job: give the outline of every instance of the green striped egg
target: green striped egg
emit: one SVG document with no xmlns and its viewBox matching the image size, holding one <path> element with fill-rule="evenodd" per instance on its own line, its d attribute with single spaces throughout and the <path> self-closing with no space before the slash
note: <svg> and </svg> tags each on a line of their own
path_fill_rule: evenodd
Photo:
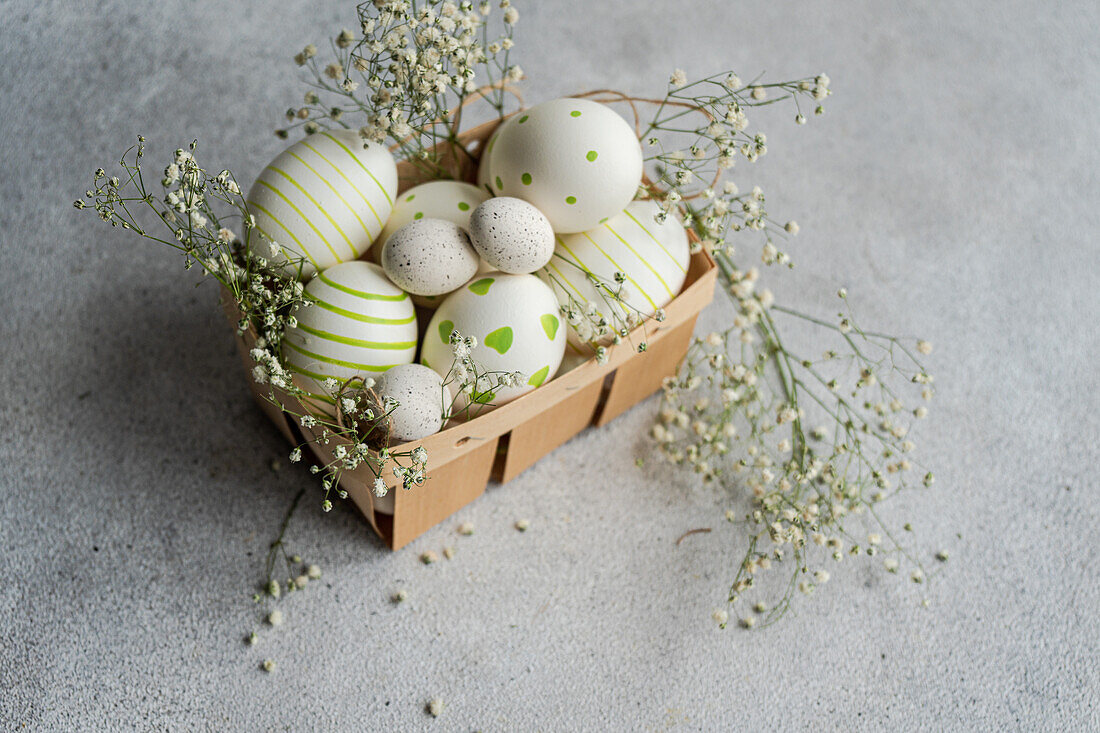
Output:
<svg viewBox="0 0 1100 733">
<path fill-rule="evenodd" d="M 653 201 L 635 201 L 619 214 L 597 227 L 588 231 L 557 236 L 555 255 L 547 266 L 537 274 L 552 287 L 560 303 L 566 305 L 572 300 L 581 304 L 595 303 L 598 311 L 607 316 L 609 307 L 616 310 L 622 319 L 628 310 L 617 304 L 608 305 L 587 278 L 588 271 L 604 282 L 614 283 L 615 272 L 623 272 L 626 305 L 648 316 L 667 304 L 679 293 L 685 281 L 690 257 L 689 242 L 681 221 L 672 214 L 660 225 L 653 219 L 660 209 Z M 570 328 L 570 343 L 579 344 L 576 333 Z"/>
<path fill-rule="evenodd" d="M 352 377 L 377 377 L 392 366 L 414 362 L 417 346 L 417 327 L 414 307 L 408 295 L 388 280 L 379 266 L 361 261 L 350 261 L 321 271 L 306 285 L 305 294 L 313 302 L 297 312 L 297 326 L 286 330 L 283 341 L 283 357 L 288 369 L 294 373 L 296 383 L 316 398 L 322 408 L 332 403 L 331 391 L 324 388 L 322 381 L 330 377 L 342 382 Z"/>
<path fill-rule="evenodd" d="M 372 142 L 366 143 L 355 131 L 335 130 L 315 133 L 289 147 L 263 169 L 249 193 L 247 204 L 263 237 L 251 234 L 249 245 L 255 253 L 278 262 L 288 260 L 284 252 L 273 255 L 266 239 L 274 240 L 281 249 L 305 258 L 302 275 L 307 276 L 341 262 L 356 259 L 365 253 L 384 227 L 390 215 L 397 190 L 397 171 L 393 157 L 383 146 Z"/>
</svg>

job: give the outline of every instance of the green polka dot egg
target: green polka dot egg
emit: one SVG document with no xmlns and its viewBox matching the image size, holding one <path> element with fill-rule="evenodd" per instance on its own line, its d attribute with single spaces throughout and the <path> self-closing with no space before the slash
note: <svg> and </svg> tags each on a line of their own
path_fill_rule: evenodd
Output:
<svg viewBox="0 0 1100 733">
<path fill-rule="evenodd" d="M 524 378 L 512 388 L 478 384 L 481 391 L 472 398 L 484 404 L 500 405 L 536 388 L 553 377 L 561 364 L 566 342 L 566 329 L 560 318 L 558 302 L 549 287 L 533 275 L 491 272 L 477 276 L 468 284 L 447 296 L 435 312 L 424 335 L 420 361 L 444 376 L 450 369 L 454 358 L 448 336 L 455 329 L 478 340 L 470 356 L 486 371 L 521 372 Z"/>
<path fill-rule="evenodd" d="M 370 261 L 377 261 L 385 241 L 396 231 L 414 220 L 429 219 L 441 219 L 453 222 L 464 229 L 468 228 L 469 217 L 476 207 L 490 197 L 486 190 L 465 182 L 448 180 L 438 180 L 417 185 L 398 195 L 391 214 L 369 254 Z M 427 308 L 436 308 L 445 296 L 429 296 L 412 294 L 414 304 Z M 479 272 L 486 272 L 494 268 L 479 260 Z"/>
<path fill-rule="evenodd" d="M 357 259 L 364 254 L 383 229 L 390 215 L 397 190 L 396 164 L 391 154 L 380 144 L 365 142 L 355 131 L 320 131 L 290 146 L 263 169 L 248 195 L 247 203 L 261 236 L 255 231 L 250 233 L 248 244 L 252 251 L 275 262 L 288 262 L 287 253 L 303 258 L 302 275 L 306 277 L 341 262 Z M 272 240 L 279 246 L 274 252 L 270 245 Z"/>
<path fill-rule="evenodd" d="M 322 410 L 332 413 L 331 391 L 324 388 L 323 381 L 330 377 L 342 382 L 352 377 L 376 378 L 392 366 L 414 362 L 417 345 L 417 326 L 414 308 L 409 296 L 388 280 L 379 266 L 361 261 L 352 261 L 334 266 L 318 273 L 305 287 L 306 296 L 313 303 L 297 311 L 297 326 L 286 330 L 283 341 L 283 357 L 297 384 L 312 395 L 311 401 Z"/>
<path fill-rule="evenodd" d="M 679 293 L 685 281 L 690 257 L 689 242 L 681 221 L 672 214 L 660 225 L 653 219 L 660 209 L 653 201 L 635 201 L 620 213 L 593 229 L 583 232 L 556 236 L 555 257 L 537 274 L 551 286 L 560 304 L 594 302 L 598 311 L 609 317 L 608 307 L 614 307 L 620 318 L 625 318 L 627 310 L 616 304 L 609 305 L 587 278 L 589 272 L 614 286 L 616 272 L 624 275 L 624 301 L 632 308 L 648 316 L 667 304 Z M 570 328 L 569 340 L 577 346 L 583 340 Z"/>
<path fill-rule="evenodd" d="M 526 200 L 544 213 L 557 233 L 570 233 L 589 230 L 623 210 L 633 198 L 641 181 L 644 157 L 634 130 L 621 116 L 605 105 L 585 99 L 563 98 L 539 104 L 510 118 L 490 140 L 480 164 L 478 180 L 486 182 L 497 196 L 510 196 Z"/>
<path fill-rule="evenodd" d="M 421 184 L 411 188 L 399 195 L 388 220 L 376 240 L 378 248 L 396 231 L 414 220 L 427 219 L 441 219 L 450 221 L 465 229 L 468 225 L 471 212 L 480 204 L 489 198 L 488 192 L 464 181 L 440 180 Z"/>
</svg>

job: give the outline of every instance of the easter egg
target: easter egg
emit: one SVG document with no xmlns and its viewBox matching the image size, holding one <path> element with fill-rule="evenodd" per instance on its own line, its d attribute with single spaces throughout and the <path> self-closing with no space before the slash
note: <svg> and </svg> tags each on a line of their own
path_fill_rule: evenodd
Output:
<svg viewBox="0 0 1100 733">
<path fill-rule="evenodd" d="M 496 196 L 510 196 L 520 198 L 534 205 L 547 217 L 556 233 L 569 233 L 589 230 L 623 210 L 635 195 L 643 174 L 643 157 L 641 147 L 633 129 L 621 116 L 605 105 L 585 99 L 564 98 L 546 102 L 520 112 L 501 127 L 497 135 L 491 140 L 481 164 L 488 169 L 479 173 L 479 178 L 488 182 Z"/>
<path fill-rule="evenodd" d="M 538 387 L 554 376 L 562 360 L 566 342 L 565 329 L 559 314 L 559 305 L 550 288 L 533 275 L 492 272 L 474 278 L 471 282 L 448 296 L 434 313 L 423 340 L 420 362 L 445 375 L 451 368 L 454 358 L 449 339 L 451 332 L 457 329 L 462 335 L 476 337 L 477 345 L 471 350 L 471 357 L 481 370 L 497 372 L 521 372 L 524 378 L 514 386 L 498 386 L 495 379 L 480 381 L 471 401 L 483 404 L 500 405 Z"/>
<path fill-rule="evenodd" d="M 412 221 L 426 218 L 448 220 L 463 228 L 468 228 L 468 222 L 472 211 L 490 196 L 486 190 L 462 181 L 439 180 L 425 183 L 412 187 L 398 196 L 389 219 L 376 240 L 380 247 L 396 231 Z"/>
<path fill-rule="evenodd" d="M 381 253 L 381 265 L 389 279 L 407 292 L 425 296 L 441 295 L 457 289 L 477 272 L 479 262 L 477 254 L 471 245 L 468 234 L 452 221 L 425 218 L 412 221 L 399 229 L 386 240 Z"/>
<path fill-rule="evenodd" d="M 489 190 L 493 188 L 491 184 L 490 175 L 491 164 L 489 160 L 492 151 L 501 132 L 511 123 L 516 119 L 514 116 L 505 120 L 498 125 L 489 138 L 479 160 L 477 175 L 476 180 L 478 189 Z"/>
<path fill-rule="evenodd" d="M 534 206 L 521 199 L 510 197 L 494 197 L 480 204 L 470 216 L 468 229 L 472 245 L 483 260 L 499 271 L 515 274 L 534 272 L 545 265 L 553 255 L 555 246 L 554 232 L 547 218 Z"/>
<path fill-rule="evenodd" d="M 393 399 L 398 405 L 388 412 L 391 429 L 391 437 L 400 441 L 418 440 L 440 431 L 450 410 L 452 396 L 449 385 L 443 385 L 443 378 L 433 370 L 420 364 L 401 364 L 391 368 L 379 378 L 374 388 L 379 397 Z"/>
<path fill-rule="evenodd" d="M 303 276 L 361 256 L 378 236 L 390 215 L 397 189 L 397 174 L 395 160 L 384 147 L 374 142 L 366 142 L 355 132 L 343 130 L 317 132 L 287 148 L 262 171 L 248 194 L 247 204 L 262 237 L 252 231 L 248 243 L 251 250 L 277 264 L 281 262 L 291 269 L 288 258 L 303 257 L 302 270 Z M 279 245 L 274 251 L 270 245 L 271 240 Z"/>
<path fill-rule="evenodd" d="M 653 218 L 660 208 L 653 201 L 635 201 L 620 213 L 595 229 L 579 233 L 558 235 L 555 256 L 539 274 L 553 289 L 562 306 L 595 304 L 597 311 L 612 320 L 608 309 L 612 307 L 620 320 L 633 310 L 648 316 L 668 304 L 679 292 L 686 278 L 690 255 L 688 238 L 681 221 L 673 214 L 659 225 Z M 615 288 L 615 273 L 622 273 L 626 308 L 613 302 L 609 305 L 604 295 L 600 294 L 588 277 L 588 272 Z M 570 342 L 580 343 L 576 333 L 571 329 Z"/>
<path fill-rule="evenodd" d="M 352 261 L 334 266 L 318 273 L 305 287 L 305 296 L 312 303 L 296 312 L 297 324 L 285 332 L 282 344 L 284 361 L 295 376 L 295 381 L 316 400 L 321 408 L 331 412 L 332 394 L 323 385 L 324 380 L 331 377 L 342 383 L 351 377 L 376 378 L 393 366 L 413 362 L 417 347 L 417 326 L 414 308 L 410 297 L 386 278 L 381 268 L 371 263 Z"/>
</svg>

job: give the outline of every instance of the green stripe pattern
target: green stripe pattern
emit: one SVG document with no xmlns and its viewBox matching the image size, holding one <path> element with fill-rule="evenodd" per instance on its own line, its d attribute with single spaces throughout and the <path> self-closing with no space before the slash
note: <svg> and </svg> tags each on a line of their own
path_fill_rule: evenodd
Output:
<svg viewBox="0 0 1100 733">
<path fill-rule="evenodd" d="M 331 131 L 312 135 L 288 148 L 264 168 L 249 194 L 248 202 L 259 230 L 268 234 L 285 249 L 305 256 L 311 265 L 306 267 L 306 274 L 357 258 L 364 253 L 381 231 L 392 209 L 397 187 L 396 167 L 392 157 L 383 147 L 373 144 L 365 150 L 357 133 L 349 131 Z"/>
<path fill-rule="evenodd" d="M 300 387 L 315 395 L 332 397 L 323 384 L 328 377 L 341 382 L 353 377 L 375 377 L 395 365 L 413 362 L 417 348 L 417 331 L 414 307 L 410 297 L 391 283 L 377 265 L 356 260 L 337 265 L 319 273 L 306 287 L 305 295 L 312 304 L 297 312 L 298 326 L 288 330 L 283 341 L 283 356 Z"/>
<path fill-rule="evenodd" d="M 686 234 L 677 220 L 672 219 L 661 225 L 652 220 L 658 206 L 649 200 L 630 203 L 627 209 L 594 229 L 584 232 L 557 236 L 556 255 L 538 275 L 552 287 L 563 305 L 571 299 L 595 303 L 598 309 L 607 315 L 608 306 L 587 278 L 585 271 L 592 273 L 602 280 L 612 282 L 616 272 L 624 273 L 629 305 L 651 314 L 677 296 L 686 276 L 689 248 Z M 620 316 L 625 315 L 616 304 Z"/>
</svg>

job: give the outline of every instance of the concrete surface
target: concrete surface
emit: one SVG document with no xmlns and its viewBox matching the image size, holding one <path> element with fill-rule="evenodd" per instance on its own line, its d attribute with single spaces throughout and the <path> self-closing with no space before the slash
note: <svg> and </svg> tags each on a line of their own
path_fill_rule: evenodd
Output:
<svg viewBox="0 0 1100 733">
<path fill-rule="evenodd" d="M 299 468 L 268 469 L 286 448 L 252 405 L 210 283 L 197 288 L 176 257 L 76 213 L 69 203 L 140 132 L 162 153 L 197 137 L 205 160 L 222 162 L 249 179 L 280 146 L 269 132 L 302 91 L 290 55 L 352 23 L 352 2 L 7 2 L 0 36 L 4 73 L 0 83 L 0 376 L 0 722 L 3 729 L 456 730 L 1100 729 L 1100 512 L 1097 508 L 1100 276 L 1098 8 L 1090 2 L 775 3 L 681 2 L 523 3 L 517 43 L 531 100 L 599 86 L 653 94 L 677 65 L 696 75 L 723 69 L 781 78 L 825 70 L 836 88 L 825 117 L 797 129 L 782 109 L 766 124 L 771 152 L 746 180 L 765 184 L 770 210 L 798 218 L 797 271 L 770 279 L 778 296 L 827 315 L 842 283 L 864 318 L 885 329 L 933 339 L 939 395 L 919 439 L 920 455 L 940 476 L 936 489 L 896 509 L 914 523 L 924 551 L 947 547 L 952 557 L 925 593 L 868 565 L 846 564 L 798 614 L 762 633 L 717 630 L 709 614 L 723 600 L 740 538 L 720 517 L 733 500 L 669 469 L 636 469 L 654 402 L 645 403 L 604 430 L 591 430 L 400 553 L 385 551 L 351 510 L 323 516 L 312 501 L 290 527 L 290 546 L 324 569 L 324 579 L 282 605 L 288 622 L 249 650 L 240 641 L 259 619 L 250 597 L 266 545 L 293 494 L 312 479 Z M 454 544 L 457 557 L 425 568 L 416 555 Z M 437 721 L 423 711 L 433 696 L 448 706 Z M 685 530 L 703 525 L 717 530 L 673 544 Z M 411 595 L 402 608 L 387 599 L 400 586 Z M 454 534 L 460 521 L 475 522 L 474 537 Z M 726 313 L 714 306 L 704 320 L 713 327 Z M 532 520 L 526 535 L 511 529 L 520 516 Z M 268 656 L 280 665 L 272 675 L 257 667 Z"/>
</svg>

